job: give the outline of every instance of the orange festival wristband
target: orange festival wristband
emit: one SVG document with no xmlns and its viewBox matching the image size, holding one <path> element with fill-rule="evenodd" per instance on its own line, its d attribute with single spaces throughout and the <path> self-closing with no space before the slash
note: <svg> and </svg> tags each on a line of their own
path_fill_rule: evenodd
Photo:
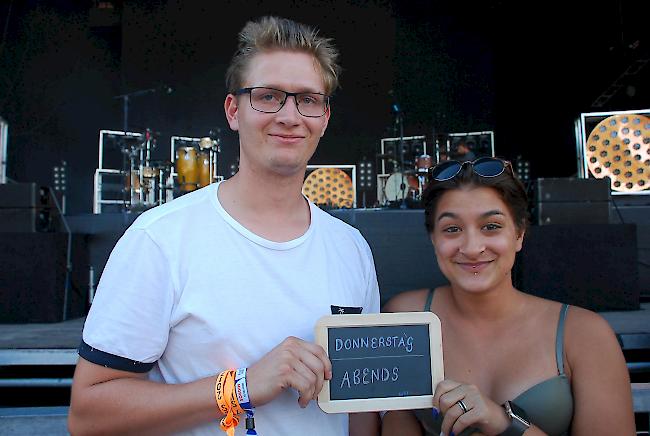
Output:
<svg viewBox="0 0 650 436">
<path fill-rule="evenodd" d="M 225 416 L 221 419 L 220 424 L 221 429 L 229 436 L 234 436 L 235 429 L 239 423 L 239 414 L 242 414 L 244 411 L 240 405 L 235 392 L 235 370 L 228 370 L 222 372 L 217 376 L 215 384 L 215 398 L 219 409 Z"/>
</svg>

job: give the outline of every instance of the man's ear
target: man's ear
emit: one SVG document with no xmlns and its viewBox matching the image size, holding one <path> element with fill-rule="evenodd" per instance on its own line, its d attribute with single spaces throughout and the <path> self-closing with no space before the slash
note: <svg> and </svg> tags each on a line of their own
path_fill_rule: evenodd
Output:
<svg viewBox="0 0 650 436">
<path fill-rule="evenodd" d="M 225 99 L 224 106 L 225 113 L 228 123 L 230 127 L 233 131 L 238 131 L 238 102 L 236 97 L 232 94 L 228 94 Z"/>
<path fill-rule="evenodd" d="M 323 117 L 325 118 L 323 127 L 322 128 L 320 136 L 323 137 L 328 125 L 329 120 L 331 113 L 331 108 L 332 107 L 328 106 L 327 110 L 324 116 Z"/>
</svg>

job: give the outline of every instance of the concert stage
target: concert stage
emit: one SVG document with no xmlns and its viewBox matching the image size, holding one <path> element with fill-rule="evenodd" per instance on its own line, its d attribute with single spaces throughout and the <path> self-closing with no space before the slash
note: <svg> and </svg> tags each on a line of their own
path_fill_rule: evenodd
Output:
<svg viewBox="0 0 650 436">
<path fill-rule="evenodd" d="M 574 224 L 531 226 L 514 272 L 516 285 L 529 292 L 558 299 L 565 295 L 561 289 L 566 283 L 549 283 L 549 287 L 557 287 L 549 296 L 541 289 L 537 289 L 539 279 L 545 285 L 546 277 L 541 277 L 534 270 L 543 263 L 544 271 L 556 269 L 567 271 L 564 275 L 576 290 L 590 293 L 589 298 L 567 301 L 597 310 L 634 309 L 634 299 L 638 304 L 639 294 L 650 295 L 650 198 L 641 200 L 620 198 L 616 200 L 617 208 L 611 210 L 611 224 Z M 359 229 L 373 250 L 383 303 L 400 291 L 444 284 L 445 280 L 438 268 L 434 251 L 424 228 L 424 215 L 421 209 L 383 209 L 344 209 L 330 210 L 331 214 Z M 71 216 L 67 219 L 73 233 L 85 235 L 88 245 L 87 266 L 92 266 L 97 281 L 114 244 L 138 215 L 133 213 L 109 213 Z M 586 289 L 580 289 L 580 280 L 592 280 Z M 599 271 L 598 278 L 602 282 L 594 282 L 593 274 Z M 612 301 L 599 301 L 610 297 Z M 535 268 L 529 268 L 533 261 Z"/>
</svg>

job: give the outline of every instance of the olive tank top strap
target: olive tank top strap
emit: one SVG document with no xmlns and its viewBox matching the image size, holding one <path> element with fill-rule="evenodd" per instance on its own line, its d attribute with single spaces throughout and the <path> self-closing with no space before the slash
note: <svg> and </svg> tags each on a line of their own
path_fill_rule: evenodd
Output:
<svg viewBox="0 0 650 436">
<path fill-rule="evenodd" d="M 564 343 L 564 331 L 566 315 L 568 310 L 568 304 L 563 304 L 561 308 L 557 329 L 556 340 L 556 359 L 558 371 L 558 375 L 564 375 L 564 365 L 563 361 Z"/>
<path fill-rule="evenodd" d="M 423 311 L 430 311 L 430 309 L 433 297 L 434 292 L 434 288 L 430 288 L 428 293 L 427 298 Z"/>
</svg>

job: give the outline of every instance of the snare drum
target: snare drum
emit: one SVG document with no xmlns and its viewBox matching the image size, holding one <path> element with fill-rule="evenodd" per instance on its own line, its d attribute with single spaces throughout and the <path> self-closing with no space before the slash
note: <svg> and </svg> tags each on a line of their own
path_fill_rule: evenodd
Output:
<svg viewBox="0 0 650 436">
<path fill-rule="evenodd" d="M 418 174 L 419 173 L 423 173 L 425 174 L 429 171 L 427 170 L 433 166 L 432 156 L 428 155 L 425 154 L 418 157 L 417 156 L 415 168 Z"/>
<path fill-rule="evenodd" d="M 390 175 L 386 181 L 384 189 L 384 194 L 386 201 L 390 203 L 400 201 L 406 198 L 415 198 L 419 193 L 418 189 L 419 187 L 418 178 L 413 174 L 396 172 Z M 404 187 L 402 189 L 402 183 L 404 183 Z"/>
<path fill-rule="evenodd" d="M 199 183 L 199 174 L 198 155 L 197 150 L 193 147 L 181 147 L 176 150 L 175 164 L 177 175 L 177 179 L 180 190 L 186 192 L 195 190 Z"/>
</svg>

